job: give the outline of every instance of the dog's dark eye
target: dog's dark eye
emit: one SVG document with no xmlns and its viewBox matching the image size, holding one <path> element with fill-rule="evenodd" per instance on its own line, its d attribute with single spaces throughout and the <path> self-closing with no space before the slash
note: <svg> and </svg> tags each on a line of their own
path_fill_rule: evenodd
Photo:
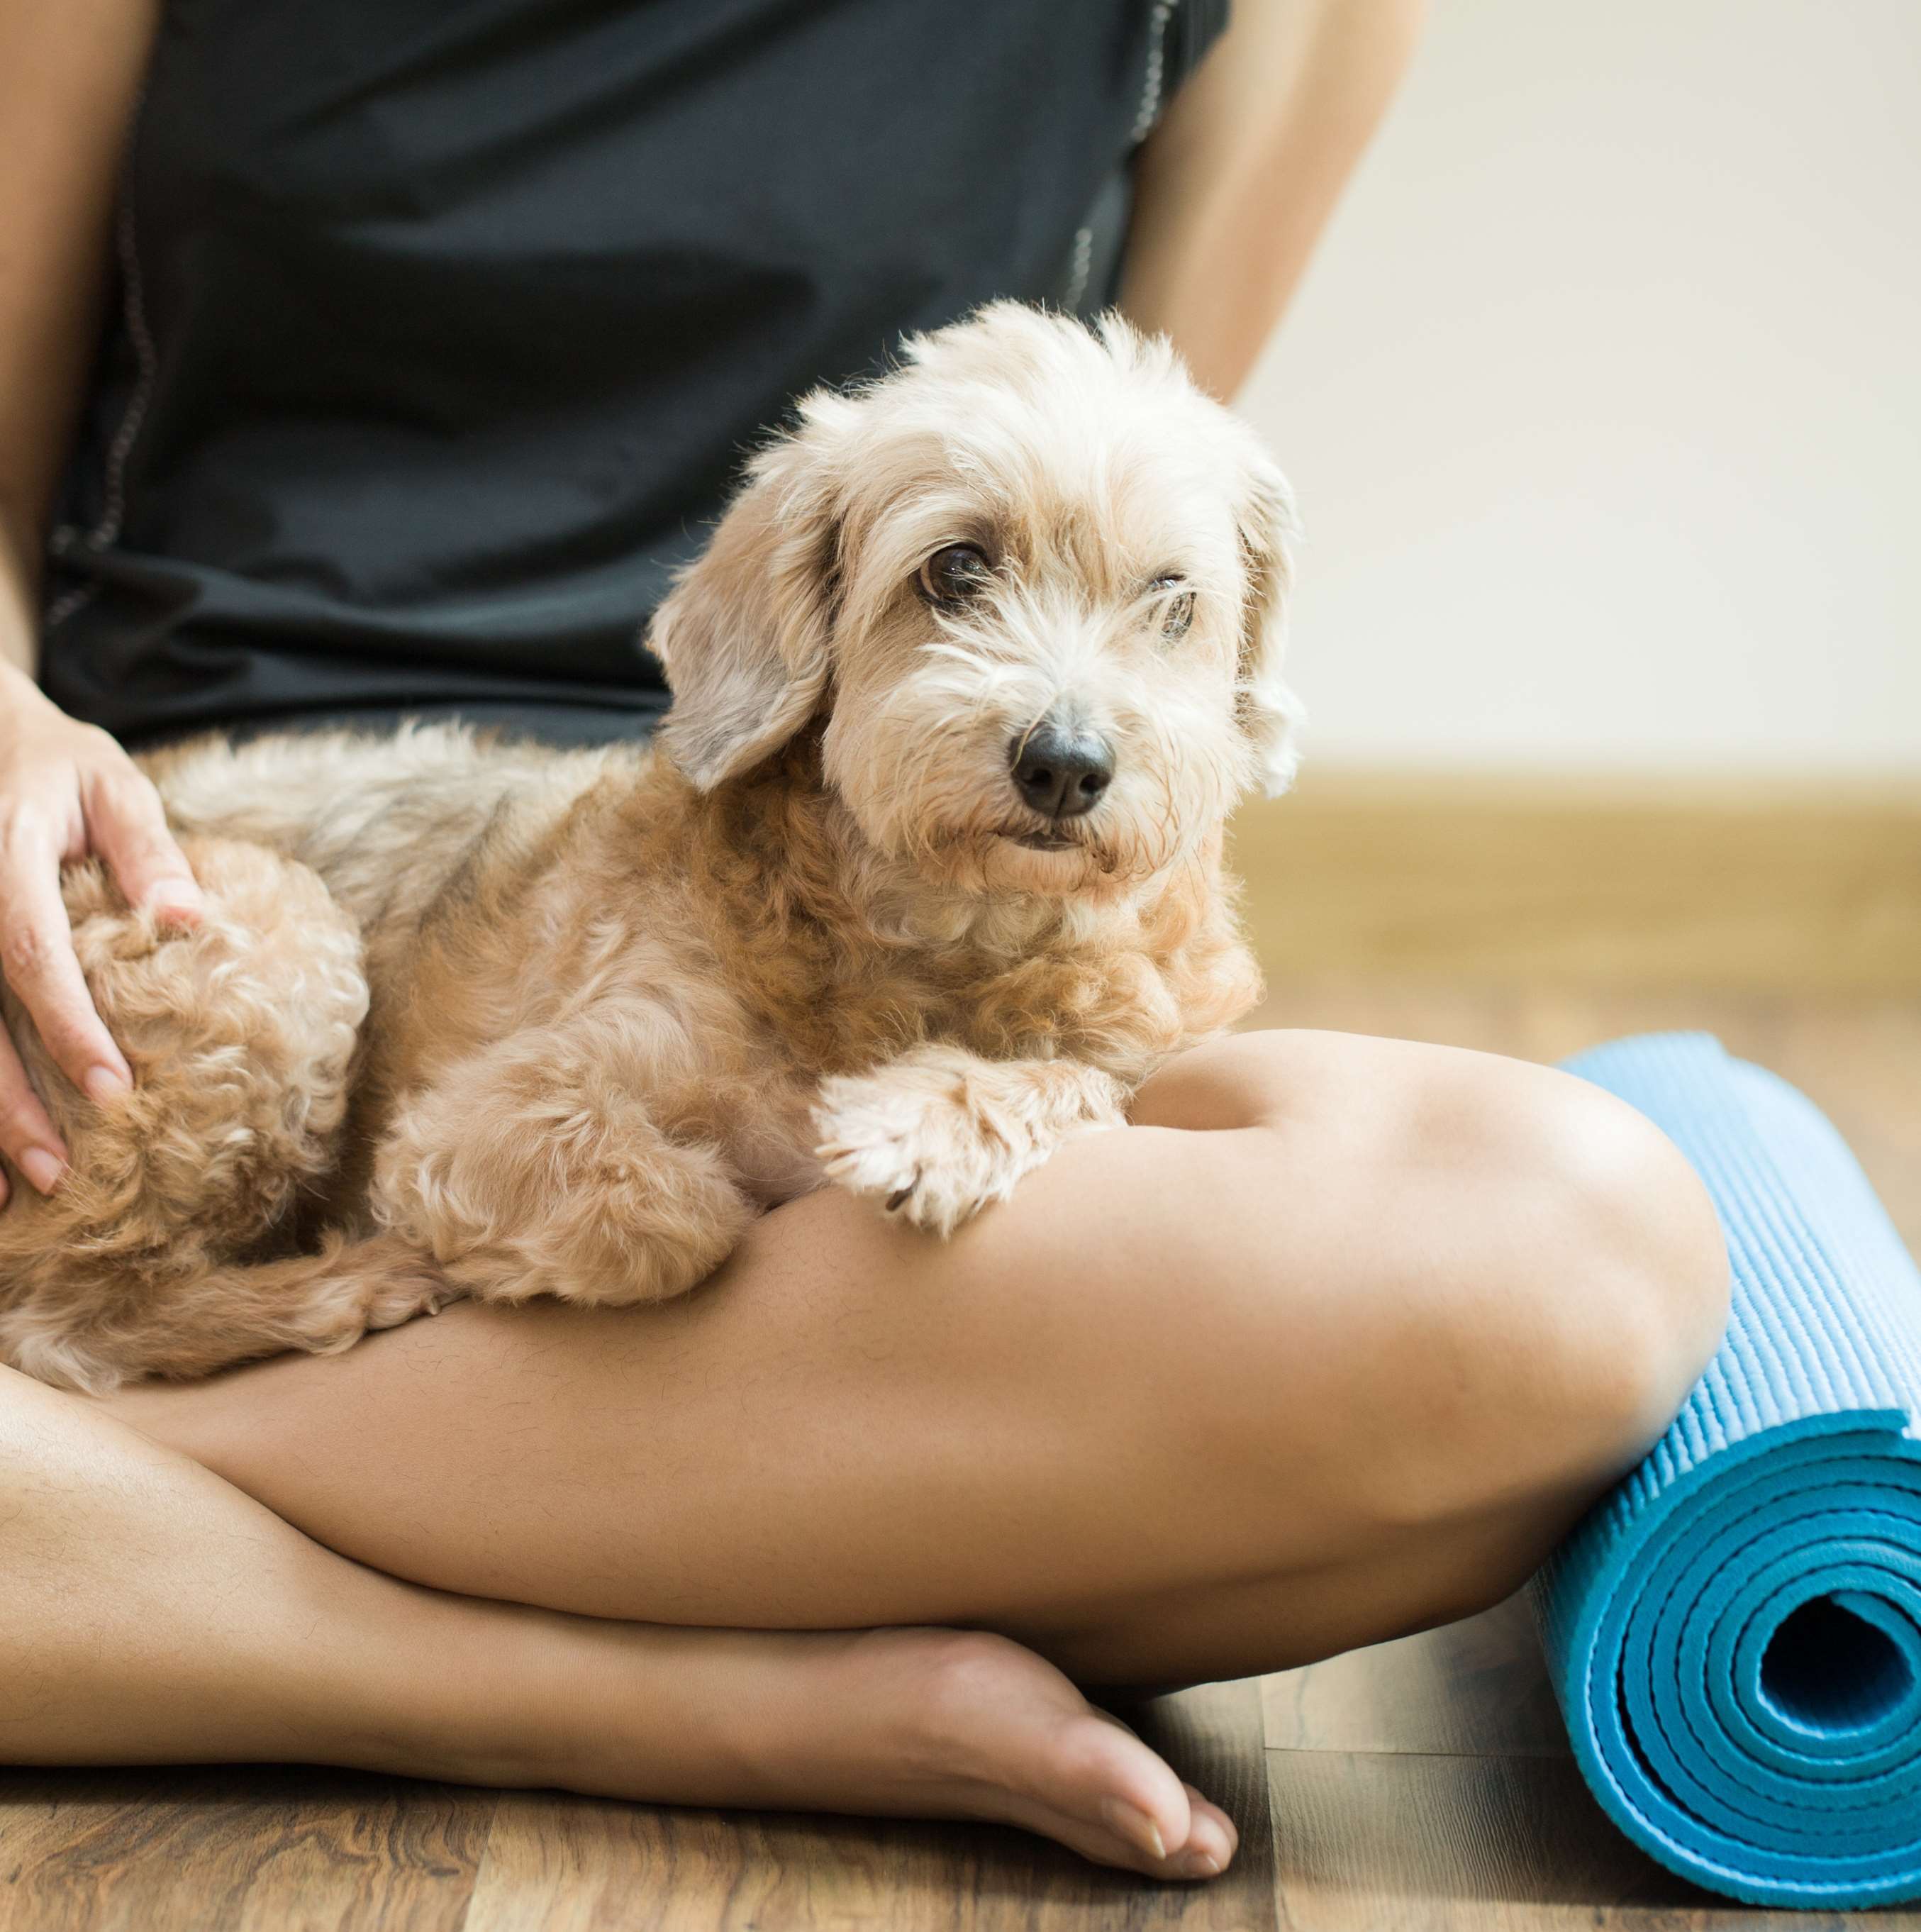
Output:
<svg viewBox="0 0 1921 1932">
<path fill-rule="evenodd" d="M 963 543 L 947 545 L 932 554 L 922 566 L 916 580 L 922 595 L 934 604 L 946 605 L 962 604 L 981 592 L 989 580 L 992 569 L 985 553 L 976 545 Z"/>
<path fill-rule="evenodd" d="M 1155 579 L 1149 588 L 1162 601 L 1161 631 L 1164 636 L 1172 641 L 1185 636 L 1192 623 L 1195 608 L 1195 595 L 1178 574 L 1168 573 Z"/>
</svg>

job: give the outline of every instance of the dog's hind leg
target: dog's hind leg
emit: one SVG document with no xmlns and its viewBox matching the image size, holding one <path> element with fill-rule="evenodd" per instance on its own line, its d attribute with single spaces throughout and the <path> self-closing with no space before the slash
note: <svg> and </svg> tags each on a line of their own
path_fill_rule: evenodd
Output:
<svg viewBox="0 0 1921 1932">
<path fill-rule="evenodd" d="M 97 860 L 67 868 L 62 884 L 76 954 L 96 1009 L 135 1074 L 133 1090 L 97 1105 L 69 1083 L 11 992 L 0 992 L 6 1024 L 70 1155 L 70 1173 L 55 1198 L 61 1205 L 34 1238 L 94 1246 L 109 1237 L 133 1248 L 174 1238 L 204 1238 L 214 1250 L 236 1256 L 275 1228 L 332 1168 L 368 996 L 359 931 L 310 868 L 256 846 L 234 841 L 189 838 L 182 842 L 206 896 L 199 922 L 170 928 L 129 908 Z M 25 1188 L 15 1190 L 16 1208 L 33 1204 Z"/>
<path fill-rule="evenodd" d="M 646 1094 L 663 1034 L 631 1012 L 601 1024 L 589 1018 L 519 1035 L 454 1067 L 400 1107 L 377 1158 L 372 1205 L 382 1224 L 431 1253 L 454 1284 L 476 1298 L 514 1302 L 545 1294 L 585 1304 L 614 1305 L 670 1298 L 694 1286 L 730 1253 L 755 1214 L 719 1147 L 693 1134 L 674 1136 L 655 1119 Z"/>
<path fill-rule="evenodd" d="M 206 1368 L 286 1345 L 272 1324 L 236 1327 L 223 1354 L 206 1285 L 244 1262 L 268 1256 L 298 1206 L 314 1199 L 334 1168 L 367 994 L 358 928 L 307 868 L 244 842 L 190 838 L 185 846 L 207 898 L 198 925 L 167 929 L 128 907 L 96 862 L 68 868 L 63 886 L 79 958 L 95 1005 L 136 1075 L 133 1090 L 97 1105 L 68 1083 L 12 994 L 4 994 L 4 1018 L 70 1153 L 70 1166 L 49 1197 L 19 1186 L 0 1221 L 0 1356 L 46 1379 L 98 1388 L 156 1368 L 170 1322 L 197 1333 L 190 1359 Z"/>
</svg>

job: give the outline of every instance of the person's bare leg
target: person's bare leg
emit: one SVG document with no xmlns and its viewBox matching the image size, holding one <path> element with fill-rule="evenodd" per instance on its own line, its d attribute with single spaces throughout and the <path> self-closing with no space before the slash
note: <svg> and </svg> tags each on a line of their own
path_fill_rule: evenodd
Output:
<svg viewBox="0 0 1921 1932">
<path fill-rule="evenodd" d="M 1098 1715 L 1052 1666 L 1002 1638 L 928 1630 L 805 1634 L 649 1628 L 439 1594 L 367 1570 L 319 1546 L 202 1468 L 73 1398 L 0 1368 L 0 1682 L 6 1685 L 0 1761 L 20 1763 L 312 1760 L 470 1782 L 568 1787 L 663 1801 L 997 1819 L 1047 1834 L 1095 1858 L 1161 1876 L 1207 1876 L 1233 1856 L 1233 1827 L 1135 1738 Z"/>
<path fill-rule="evenodd" d="M 1630 1109 L 1566 1076 L 1480 1054 L 1342 1036 L 1278 1033 L 1224 1040 L 1177 1061 L 1140 1096 L 1134 1127 L 1079 1140 L 944 1246 L 829 1190 L 767 1217 L 712 1282 L 675 1304 L 612 1312 L 460 1306 L 325 1360 L 284 1358 L 202 1387 L 127 1390 L 118 1412 L 205 1462 L 322 1542 L 373 1565 L 441 1588 L 662 1623 L 793 1628 L 938 1622 L 1015 1634 L 1084 1682 L 1169 1683 L 1281 1667 L 1492 1602 L 1524 1576 L 1581 1509 L 1664 1426 L 1716 1343 L 1725 1309 L 1725 1264 L 1710 1207 L 1678 1153 Z"/>
</svg>

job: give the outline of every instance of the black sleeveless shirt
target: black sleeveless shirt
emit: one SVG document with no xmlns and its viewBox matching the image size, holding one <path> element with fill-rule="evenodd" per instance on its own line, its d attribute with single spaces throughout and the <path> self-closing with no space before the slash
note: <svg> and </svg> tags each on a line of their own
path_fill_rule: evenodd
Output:
<svg viewBox="0 0 1921 1932">
<path fill-rule="evenodd" d="M 568 736 L 643 729 L 665 695 L 640 634 L 673 568 L 699 550 L 748 447 L 803 388 L 872 369 L 904 330 L 937 326 L 996 295 L 1089 310 L 1110 299 L 1125 221 L 1128 158 L 1223 21 L 1224 0 L 168 0 L 129 154 L 118 229 L 118 288 L 50 546 L 41 677 L 55 702 L 133 742 L 196 730 L 454 712 Z"/>
</svg>

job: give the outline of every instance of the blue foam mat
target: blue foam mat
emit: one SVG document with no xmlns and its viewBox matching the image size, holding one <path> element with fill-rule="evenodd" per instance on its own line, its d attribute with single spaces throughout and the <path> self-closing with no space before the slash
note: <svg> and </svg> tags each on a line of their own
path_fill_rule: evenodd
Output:
<svg viewBox="0 0 1921 1932">
<path fill-rule="evenodd" d="M 1702 1885 L 1758 1904 L 1861 1906 L 1921 1897 L 1921 1276 L 1851 1154 L 1827 1120 L 1797 1090 L 1698 1034 L 1629 1039 L 1578 1056 L 1568 1068 L 1635 1105 L 1671 1136 L 1704 1178 L 1722 1215 L 1733 1269 L 1733 1311 L 1725 1342 L 1677 1419 L 1642 1465 L 1584 1520 L 1535 1582 L 1534 1607 L 1577 1760 L 1601 1804 L 1627 1834 L 1671 1869 Z"/>
</svg>

